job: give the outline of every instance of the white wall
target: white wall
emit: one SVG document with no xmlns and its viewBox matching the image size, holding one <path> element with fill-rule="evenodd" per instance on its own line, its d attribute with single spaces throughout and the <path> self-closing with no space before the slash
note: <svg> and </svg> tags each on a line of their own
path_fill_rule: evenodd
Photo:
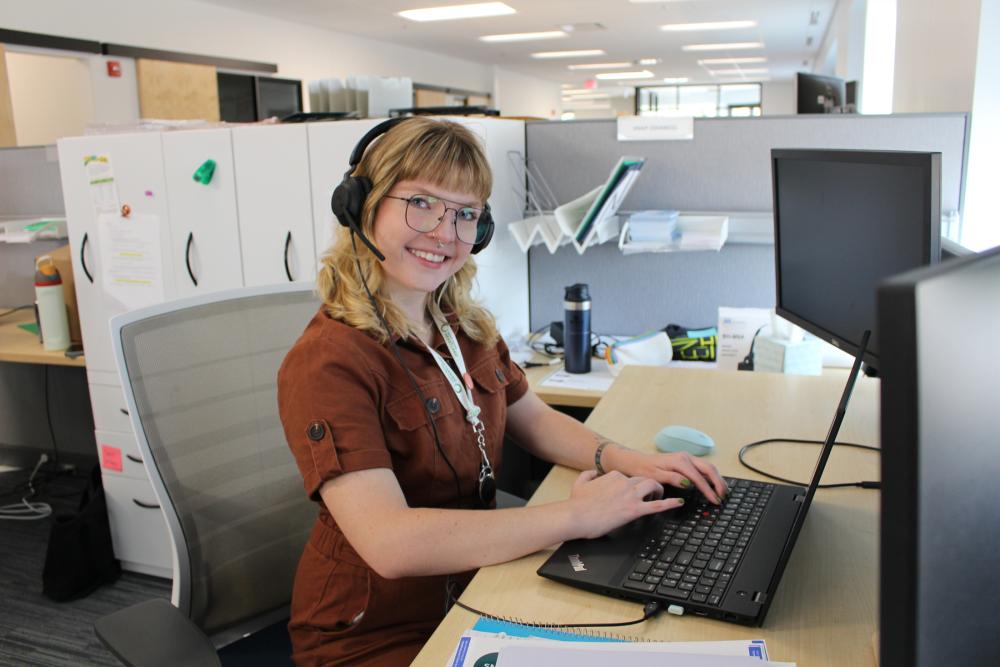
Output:
<svg viewBox="0 0 1000 667">
<path fill-rule="evenodd" d="M 417 82 L 487 92 L 492 90 L 494 69 L 490 66 L 354 36 L 189 0 L 156 1 L 152 0 L 46 0 L 42 2 L 3 2 L 3 28 L 159 49 L 274 63 L 279 67 L 278 76 L 307 80 L 354 74 L 367 74 L 383 76 L 409 76 Z"/>
<path fill-rule="evenodd" d="M 779 80 L 779 81 L 762 82 L 762 98 L 761 111 L 762 115 L 791 115 L 796 113 L 796 93 L 794 80 Z"/>
<path fill-rule="evenodd" d="M 130 58 L 95 55 L 89 58 L 95 123 L 121 123 L 139 120 L 140 115 L 138 96 L 138 89 L 135 60 Z M 110 77 L 107 72 L 107 64 L 111 60 L 120 64 L 121 77 Z"/>
<path fill-rule="evenodd" d="M 820 44 L 812 71 L 818 74 L 840 77 L 846 80 L 860 80 L 863 72 L 865 29 L 865 16 L 866 0 L 842 0 L 837 3 L 827 31 Z"/>
<path fill-rule="evenodd" d="M 971 121 L 970 144 L 961 243 L 977 251 L 1000 245 L 1000 218 L 997 214 L 1000 199 L 997 195 L 996 174 L 1000 173 L 1000 66 L 1000 0 L 982 0 Z"/>
<path fill-rule="evenodd" d="M 80 134 L 94 118 L 88 57 L 79 58 L 7 51 L 6 59 L 16 135 L 18 147 L 51 144 L 56 137 Z"/>
<path fill-rule="evenodd" d="M 531 116 L 549 119 L 558 119 L 562 111 L 561 90 L 559 83 L 517 73 L 498 67 L 494 67 L 493 89 L 494 93 L 494 105 L 504 116 Z"/>
<path fill-rule="evenodd" d="M 972 108 L 981 0 L 899 0 L 897 8 L 896 63 L 894 79 L 893 111 L 897 113 L 916 112 L 967 112 Z"/>
</svg>

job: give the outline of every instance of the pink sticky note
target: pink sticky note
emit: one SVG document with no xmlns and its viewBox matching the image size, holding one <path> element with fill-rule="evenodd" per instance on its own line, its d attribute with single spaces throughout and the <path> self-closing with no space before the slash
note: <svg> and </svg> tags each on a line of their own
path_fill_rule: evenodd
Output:
<svg viewBox="0 0 1000 667">
<path fill-rule="evenodd" d="M 101 464 L 103 468 L 117 472 L 123 472 L 123 467 L 122 452 L 120 448 L 109 445 L 100 444 L 101 460 Z"/>
</svg>

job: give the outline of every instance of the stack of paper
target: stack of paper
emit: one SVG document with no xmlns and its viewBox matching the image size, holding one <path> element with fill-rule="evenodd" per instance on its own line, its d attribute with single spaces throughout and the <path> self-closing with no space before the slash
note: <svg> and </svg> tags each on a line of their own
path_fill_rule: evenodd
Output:
<svg viewBox="0 0 1000 667">
<path fill-rule="evenodd" d="M 560 664 L 596 667 L 611 664 L 618 666 L 665 664 L 662 657 L 670 655 L 669 665 L 697 667 L 753 667 L 763 664 L 788 667 L 794 667 L 794 663 L 769 662 L 766 645 L 763 640 L 743 640 L 700 642 L 659 642 L 631 641 L 552 630 L 485 619 L 480 619 L 472 629 L 463 634 L 447 667 L 470 667 L 487 664 L 496 666 L 539 667 Z"/>
<path fill-rule="evenodd" d="M 636 237 L 632 231 L 632 220 L 627 221 L 623 227 L 619 239 L 619 247 L 625 255 L 647 252 L 666 252 L 708 250 L 719 251 L 728 237 L 728 216 L 703 216 L 682 214 L 677 217 L 676 232 L 669 240 L 646 240 Z"/>
<path fill-rule="evenodd" d="M 677 226 L 679 212 L 675 210 L 666 210 L 660 211 L 653 210 L 634 213 L 628 217 L 629 233 L 632 241 L 643 242 L 655 242 L 668 243 L 680 238 L 680 232 Z"/>
<path fill-rule="evenodd" d="M 67 234 L 65 218 L 30 218 L 4 222 L 0 220 L 0 241 L 8 243 L 29 243 L 38 239 L 57 239 L 66 238 Z"/>
</svg>

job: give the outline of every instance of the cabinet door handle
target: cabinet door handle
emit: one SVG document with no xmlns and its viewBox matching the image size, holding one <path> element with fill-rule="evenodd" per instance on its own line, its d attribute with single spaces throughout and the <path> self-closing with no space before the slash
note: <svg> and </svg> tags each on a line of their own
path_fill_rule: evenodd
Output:
<svg viewBox="0 0 1000 667">
<path fill-rule="evenodd" d="M 185 256 L 185 261 L 188 274 L 194 286 L 198 286 L 197 278 L 194 275 L 191 267 L 190 256 L 191 248 L 194 240 L 193 231 L 189 233 L 186 245 Z"/>
<path fill-rule="evenodd" d="M 127 410 L 124 408 L 120 408 L 120 412 L 125 415 L 128 416 L 129 414 L 128 410 Z"/>
<path fill-rule="evenodd" d="M 288 231 L 286 238 L 284 250 L 284 266 L 287 278 L 289 282 L 294 282 L 290 271 L 289 265 L 289 261 L 288 257 L 290 245 L 292 240 L 292 232 Z"/>
<path fill-rule="evenodd" d="M 134 498 L 133 499 L 133 503 L 142 508 L 149 509 L 160 509 L 160 504 L 153 504 L 145 503 Z"/>
<path fill-rule="evenodd" d="M 85 232 L 80 248 L 80 260 L 81 266 L 88 280 L 93 284 L 94 280 L 86 265 L 84 252 L 89 239 L 88 233 Z"/>
<path fill-rule="evenodd" d="M 126 454 L 126 457 L 130 460 L 134 462 L 139 464 L 143 463 L 143 459 L 138 457 L 136 457 L 130 454 Z"/>
</svg>

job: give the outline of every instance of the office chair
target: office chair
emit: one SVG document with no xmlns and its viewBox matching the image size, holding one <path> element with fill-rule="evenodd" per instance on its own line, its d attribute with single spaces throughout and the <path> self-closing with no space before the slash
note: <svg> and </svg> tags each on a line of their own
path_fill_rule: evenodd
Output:
<svg viewBox="0 0 1000 667">
<path fill-rule="evenodd" d="M 290 664 L 291 645 L 285 628 L 296 566 L 317 514 L 303 490 L 300 473 L 288 448 L 277 411 L 276 376 L 282 360 L 320 304 L 310 287 L 301 284 L 241 289 L 167 303 L 114 317 L 111 324 L 119 372 L 141 455 L 164 514 L 174 548 L 173 605 L 162 599 L 143 602 L 97 620 L 95 633 L 121 662 L 136 666 Z"/>
</svg>

